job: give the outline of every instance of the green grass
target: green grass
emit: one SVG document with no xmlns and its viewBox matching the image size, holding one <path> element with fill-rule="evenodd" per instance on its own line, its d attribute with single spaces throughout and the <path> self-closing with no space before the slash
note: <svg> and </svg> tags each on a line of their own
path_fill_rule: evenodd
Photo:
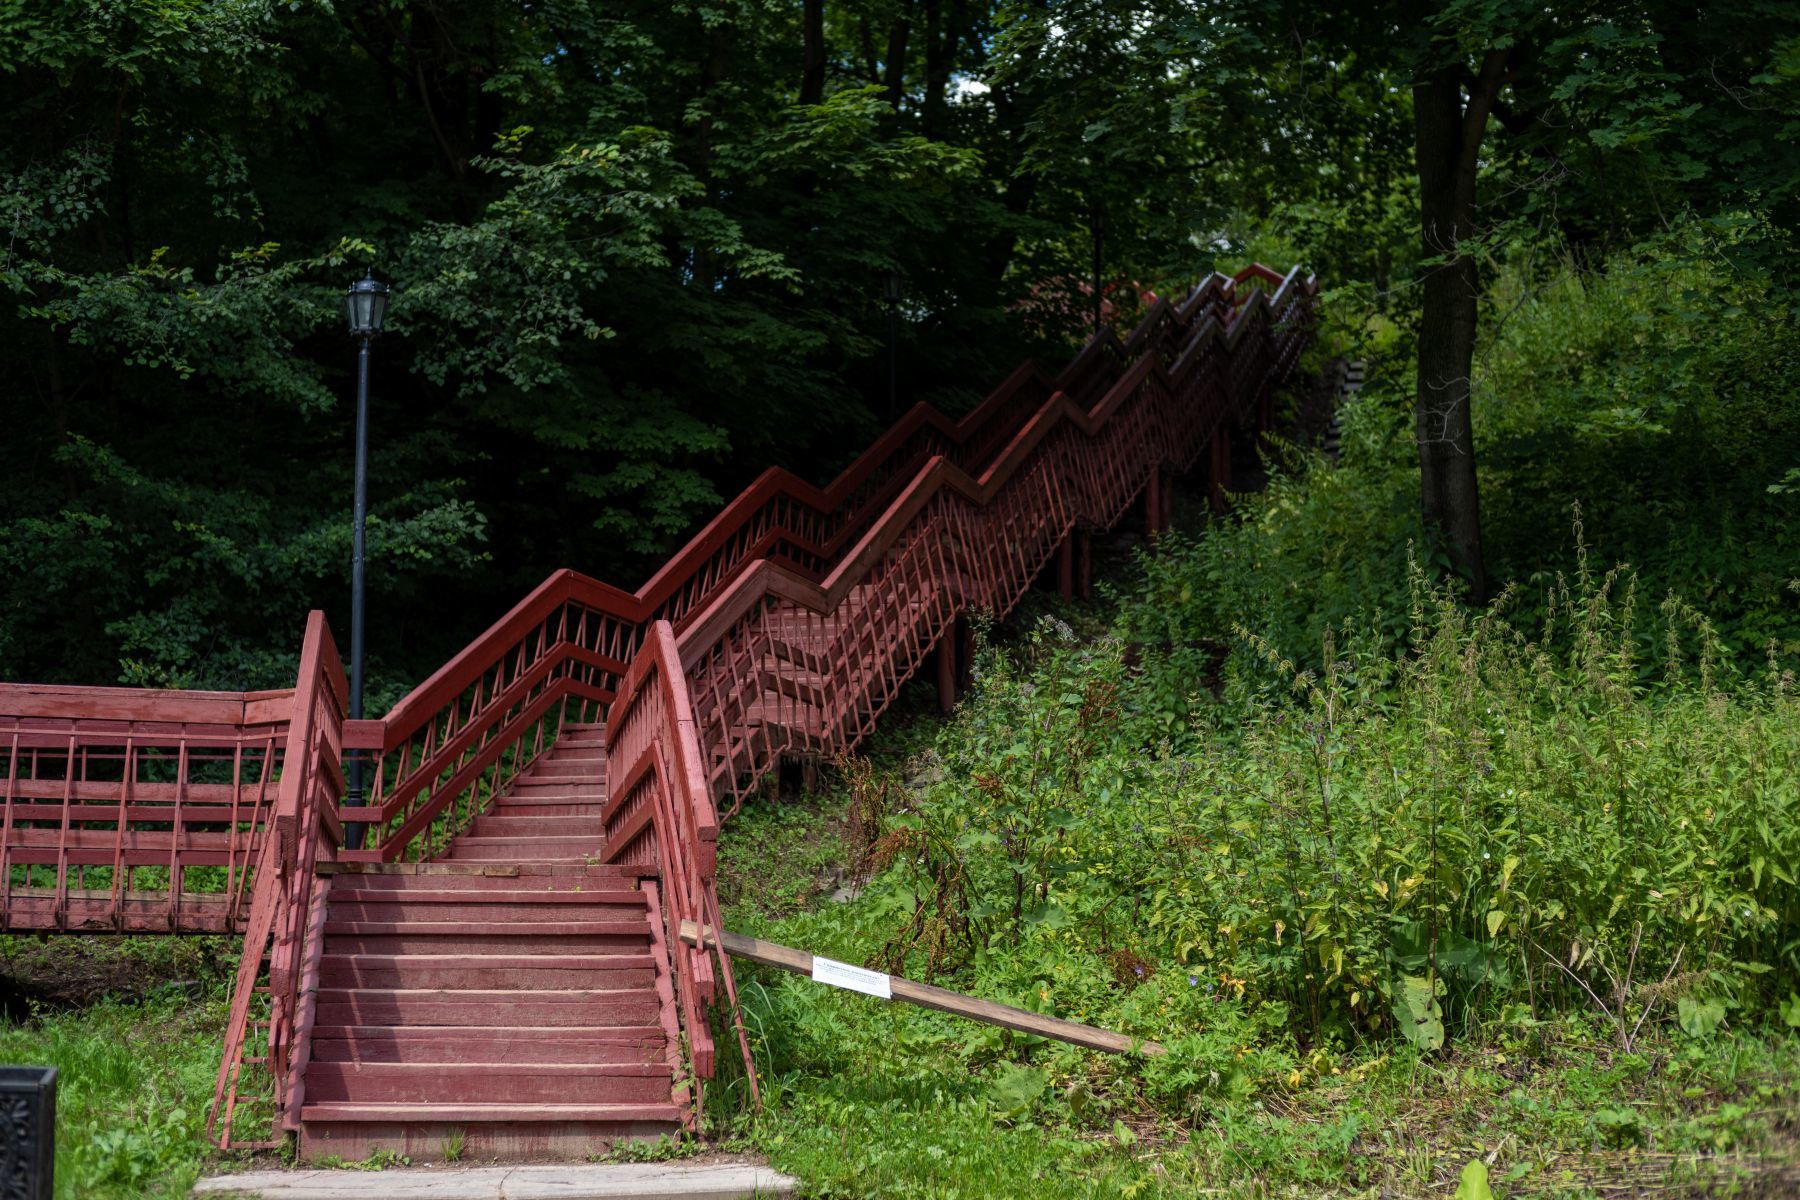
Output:
<svg viewBox="0 0 1800 1200">
<path fill-rule="evenodd" d="M 0 1062 L 54 1066 L 59 1069 L 56 1186 L 58 1200 L 170 1200 L 185 1195 L 212 1155 L 205 1139 L 205 1115 L 212 1096 L 227 1008 L 221 998 L 195 1000 L 180 989 L 133 1002 L 105 1001 L 73 1011 L 41 1012 L 28 1022 L 0 1029 Z"/>
</svg>

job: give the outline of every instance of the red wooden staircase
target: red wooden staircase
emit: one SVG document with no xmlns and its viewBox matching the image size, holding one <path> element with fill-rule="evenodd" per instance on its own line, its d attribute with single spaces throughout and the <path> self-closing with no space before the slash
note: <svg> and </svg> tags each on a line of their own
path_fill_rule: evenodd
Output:
<svg viewBox="0 0 1800 1200">
<path fill-rule="evenodd" d="M 1215 499 L 1228 488 L 1233 431 L 1260 431 L 1308 336 L 1318 287 L 1309 277 L 1255 266 L 1156 303 L 1127 339 L 1103 331 L 1059 374 L 1027 362 L 958 421 L 920 404 L 827 486 L 767 471 L 635 593 L 559 570 L 379 720 L 346 720 L 344 673 L 322 613 L 309 616 L 295 688 L 251 694 L 0 685 L 0 930 L 242 932 L 244 942 L 209 1128 L 222 1146 L 273 1145 L 297 1134 L 304 1154 L 360 1158 L 374 1148 L 426 1157 L 457 1141 L 474 1158 L 579 1157 L 618 1139 L 694 1128 L 702 1088 L 714 1073 L 713 1015 L 720 1001 L 749 1068 L 728 959 L 670 936 L 683 920 L 719 925 L 714 876 L 718 827 L 781 761 L 854 748 L 930 655 L 946 690 L 961 673 L 961 620 L 976 610 L 1003 616 L 1050 565 L 1065 592 L 1083 571 L 1089 534 L 1112 527 L 1140 499 L 1152 532 L 1168 521 L 1166 475 L 1205 462 Z M 364 805 L 345 802 L 346 762 L 357 759 L 371 783 Z"/>
<path fill-rule="evenodd" d="M 302 1155 L 360 1160 L 378 1149 L 434 1160 L 454 1141 L 471 1159 L 578 1158 L 603 1151 L 616 1140 L 678 1133 L 686 1116 L 667 952 L 650 920 L 651 895 L 625 867 L 600 865 L 605 758 L 600 727 L 571 725 L 433 863 L 353 865 L 334 874 L 326 897 L 325 926 L 299 1129 Z"/>
</svg>

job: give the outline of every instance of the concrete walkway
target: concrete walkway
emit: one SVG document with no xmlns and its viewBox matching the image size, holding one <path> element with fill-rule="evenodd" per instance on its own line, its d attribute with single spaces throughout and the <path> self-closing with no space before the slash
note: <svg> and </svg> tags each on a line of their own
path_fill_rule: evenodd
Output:
<svg viewBox="0 0 1800 1200">
<path fill-rule="evenodd" d="M 192 1194 L 210 1197 L 254 1197 L 263 1200 L 453 1200 L 740 1200 L 751 1197 L 788 1196 L 797 1181 L 749 1161 L 713 1161 L 704 1163 L 585 1164 L 396 1168 L 375 1172 L 346 1169 L 305 1169 L 260 1171 L 203 1179 Z"/>
</svg>

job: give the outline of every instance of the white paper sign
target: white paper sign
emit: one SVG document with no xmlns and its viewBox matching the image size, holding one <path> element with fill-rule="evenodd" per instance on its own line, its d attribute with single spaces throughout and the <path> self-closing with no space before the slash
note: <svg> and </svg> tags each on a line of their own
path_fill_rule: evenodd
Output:
<svg viewBox="0 0 1800 1200">
<path fill-rule="evenodd" d="M 812 980 L 833 986 L 891 1000 L 891 977 L 887 974 L 818 956 L 812 958 Z"/>
</svg>

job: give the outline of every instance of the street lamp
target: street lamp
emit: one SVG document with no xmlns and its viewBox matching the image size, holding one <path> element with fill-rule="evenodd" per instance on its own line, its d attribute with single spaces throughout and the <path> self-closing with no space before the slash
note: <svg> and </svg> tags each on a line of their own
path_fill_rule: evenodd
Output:
<svg viewBox="0 0 1800 1200">
<path fill-rule="evenodd" d="M 374 279 L 372 272 L 346 289 L 345 306 L 349 334 L 359 341 L 353 513 L 354 526 L 353 539 L 349 719 L 361 719 L 363 712 L 365 625 L 365 540 L 367 505 L 368 413 L 371 342 L 381 331 L 389 293 L 388 286 Z M 362 755 L 351 757 L 346 802 L 354 807 L 362 804 Z M 362 826 L 354 825 L 346 832 L 348 848 L 359 849 L 362 841 Z"/>
<path fill-rule="evenodd" d="M 887 308 L 887 322 L 889 369 L 888 388 L 888 420 L 891 425 L 897 418 L 897 359 L 898 307 L 902 293 L 901 275 L 896 271 L 891 271 L 885 276 L 883 297 Z"/>
</svg>

